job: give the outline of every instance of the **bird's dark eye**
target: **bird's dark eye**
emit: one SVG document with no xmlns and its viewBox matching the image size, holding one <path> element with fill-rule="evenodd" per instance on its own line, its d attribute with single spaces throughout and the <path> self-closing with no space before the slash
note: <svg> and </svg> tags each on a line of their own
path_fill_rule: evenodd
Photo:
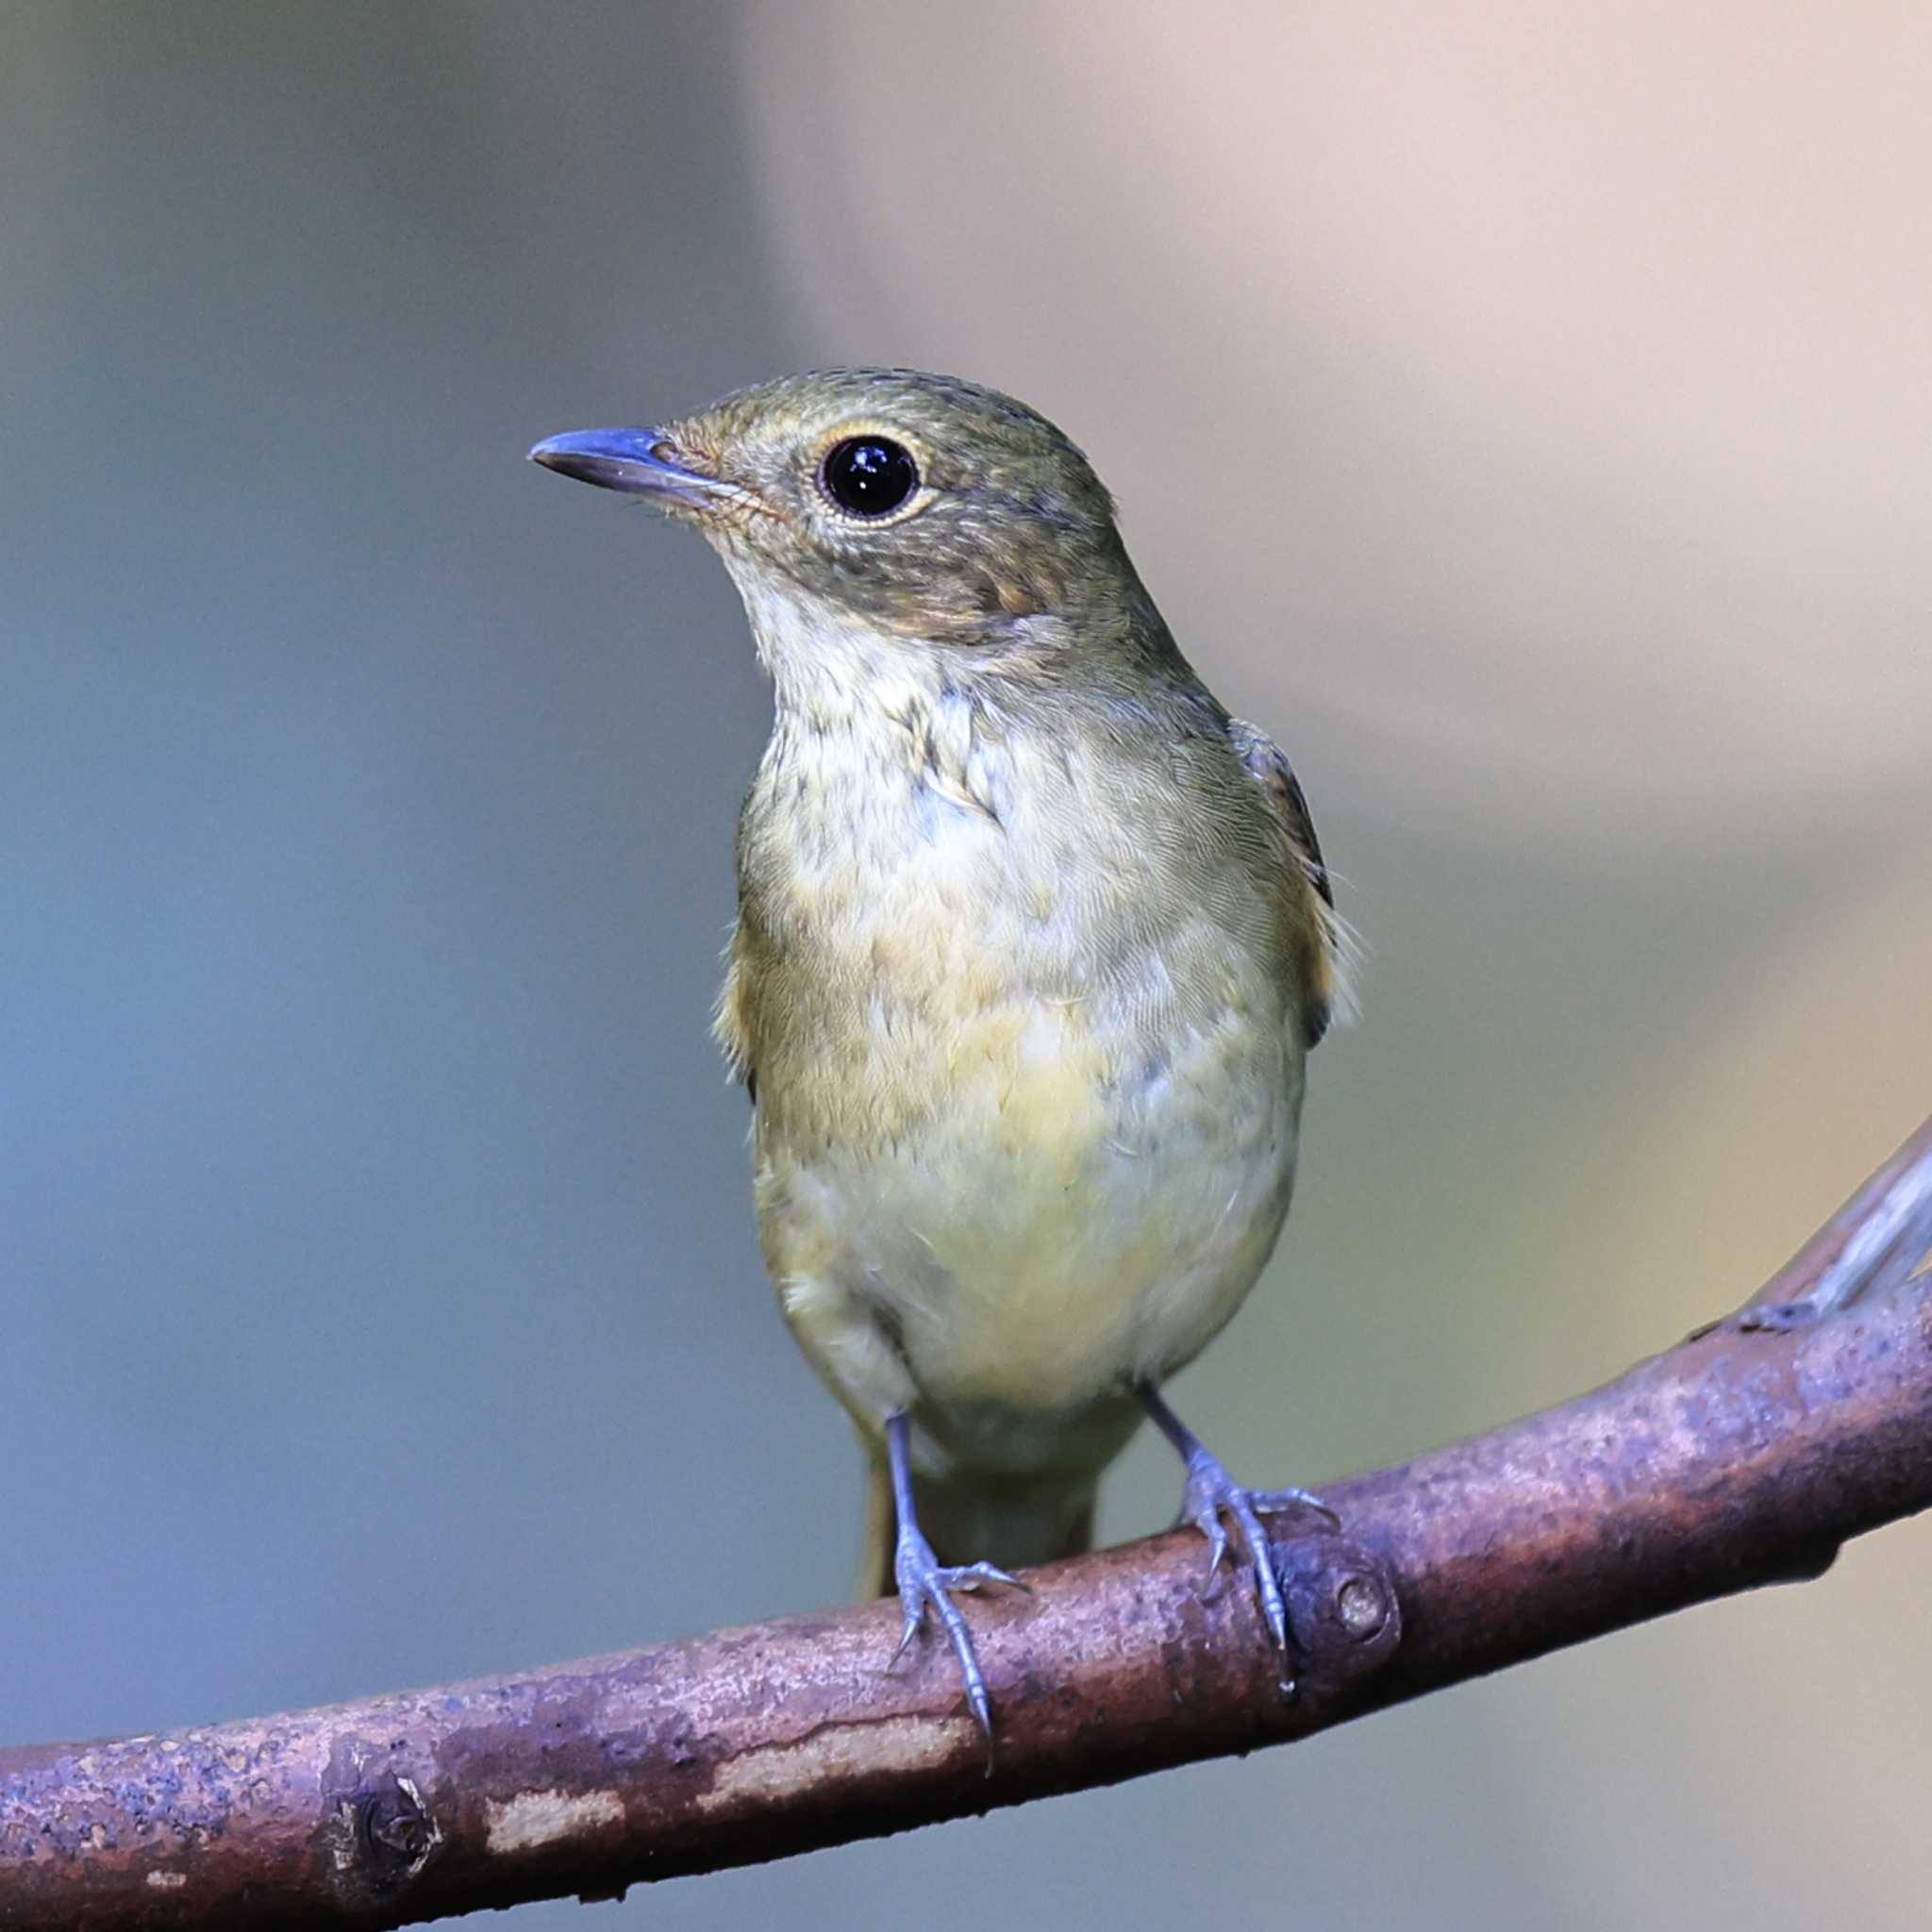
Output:
<svg viewBox="0 0 1932 1932">
<path fill-rule="evenodd" d="M 826 454 L 821 468 L 821 484 L 833 502 L 849 513 L 864 517 L 881 517 L 900 508 L 919 485 L 918 468 L 909 453 L 901 444 L 882 437 L 863 436 L 842 440 Z"/>
</svg>

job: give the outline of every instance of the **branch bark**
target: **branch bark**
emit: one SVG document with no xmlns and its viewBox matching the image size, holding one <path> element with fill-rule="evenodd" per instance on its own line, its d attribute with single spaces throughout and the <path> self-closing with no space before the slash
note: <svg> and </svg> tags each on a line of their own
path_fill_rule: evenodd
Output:
<svg viewBox="0 0 1932 1932">
<path fill-rule="evenodd" d="M 1928 1122 L 1743 1310 L 1591 1393 L 1504 1428 L 1327 1489 L 1346 1531 L 1276 1541 L 1302 1653 L 1296 1694 L 1286 1699 L 1250 1591 L 1228 1587 L 1204 1602 L 1199 1537 L 1176 1532 L 1036 1572 L 1033 1595 L 979 1600 L 971 1611 L 995 1705 L 999 1747 L 990 1769 L 943 1645 L 929 1643 L 894 1675 L 880 1672 L 897 1633 L 893 1606 L 866 1605 L 483 1681 L 156 1737 L 0 1750 L 0 1927 L 383 1927 L 558 1894 L 613 1895 L 634 1882 L 754 1862 L 1304 1736 L 1391 1704 L 1698 1601 L 1761 1584 L 1821 1574 L 1844 1539 L 1932 1504 L 1932 1279 L 1917 1270 L 1932 1242 L 1932 1120 Z"/>
</svg>

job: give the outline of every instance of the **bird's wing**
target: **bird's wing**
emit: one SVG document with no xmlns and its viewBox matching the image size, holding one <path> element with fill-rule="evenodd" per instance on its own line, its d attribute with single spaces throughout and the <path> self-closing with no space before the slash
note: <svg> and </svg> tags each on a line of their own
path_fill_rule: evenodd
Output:
<svg viewBox="0 0 1932 1932">
<path fill-rule="evenodd" d="M 1304 1014 L 1304 1043 L 1310 1048 L 1323 1037 L 1333 1015 L 1350 1006 L 1345 974 L 1351 946 L 1347 929 L 1335 908 L 1333 889 L 1306 797 L 1287 755 L 1263 731 L 1241 719 L 1229 719 L 1232 741 L 1249 774 L 1257 781 L 1299 860 L 1299 878 L 1294 881 L 1310 938 L 1304 968 L 1307 990 Z"/>
<path fill-rule="evenodd" d="M 739 933 L 736 928 L 728 950 L 726 974 L 714 1010 L 712 1034 L 724 1052 L 732 1077 L 742 1083 L 754 1107 L 757 1103 L 757 1071 L 752 1059 L 748 982 L 740 956 Z"/>
</svg>

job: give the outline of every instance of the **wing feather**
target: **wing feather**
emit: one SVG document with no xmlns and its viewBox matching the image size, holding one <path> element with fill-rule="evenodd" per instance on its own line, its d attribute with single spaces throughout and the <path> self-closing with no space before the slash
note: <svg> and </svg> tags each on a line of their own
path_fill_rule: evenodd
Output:
<svg viewBox="0 0 1932 1932">
<path fill-rule="evenodd" d="M 1298 858 L 1300 876 L 1294 887 L 1302 896 L 1312 941 L 1305 965 L 1307 987 L 1303 1029 L 1305 1045 L 1311 1048 L 1321 1040 L 1336 1013 L 1350 1009 L 1346 973 L 1350 943 L 1346 926 L 1335 909 L 1333 887 L 1305 794 L 1286 753 L 1260 729 L 1240 719 L 1229 719 L 1230 736 L 1246 770 L 1257 783 Z"/>
</svg>

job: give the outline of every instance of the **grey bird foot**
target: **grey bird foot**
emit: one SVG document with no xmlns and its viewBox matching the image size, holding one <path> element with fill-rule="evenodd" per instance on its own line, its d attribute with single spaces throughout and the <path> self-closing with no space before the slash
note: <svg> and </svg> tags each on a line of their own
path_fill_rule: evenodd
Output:
<svg viewBox="0 0 1932 1932">
<path fill-rule="evenodd" d="M 951 1644 L 961 1671 L 967 1701 L 991 1752 L 992 1737 L 990 1699 L 969 1629 L 950 1592 L 998 1584 L 1026 1591 L 1026 1584 L 987 1561 L 958 1567 L 941 1566 L 924 1537 L 915 1526 L 901 1523 L 893 1569 L 904 1617 L 903 1633 L 887 1669 L 894 1668 L 920 1632 L 928 1607 L 936 1616 Z"/>
<path fill-rule="evenodd" d="M 1197 1443 L 1187 1454 L 1187 1474 L 1180 1519 L 1198 1527 L 1209 1542 L 1208 1595 L 1211 1598 L 1218 1587 L 1219 1574 L 1231 1547 L 1227 1524 L 1231 1522 L 1240 1541 L 1241 1554 L 1253 1575 L 1263 1616 L 1282 1662 L 1282 1689 L 1289 1695 L 1295 1688 L 1290 1672 L 1291 1636 L 1286 1604 L 1261 1517 L 1299 1510 L 1320 1517 L 1326 1531 L 1339 1531 L 1341 1519 L 1317 1497 L 1303 1490 L 1253 1491 L 1236 1482 L 1217 1457 Z"/>
</svg>

